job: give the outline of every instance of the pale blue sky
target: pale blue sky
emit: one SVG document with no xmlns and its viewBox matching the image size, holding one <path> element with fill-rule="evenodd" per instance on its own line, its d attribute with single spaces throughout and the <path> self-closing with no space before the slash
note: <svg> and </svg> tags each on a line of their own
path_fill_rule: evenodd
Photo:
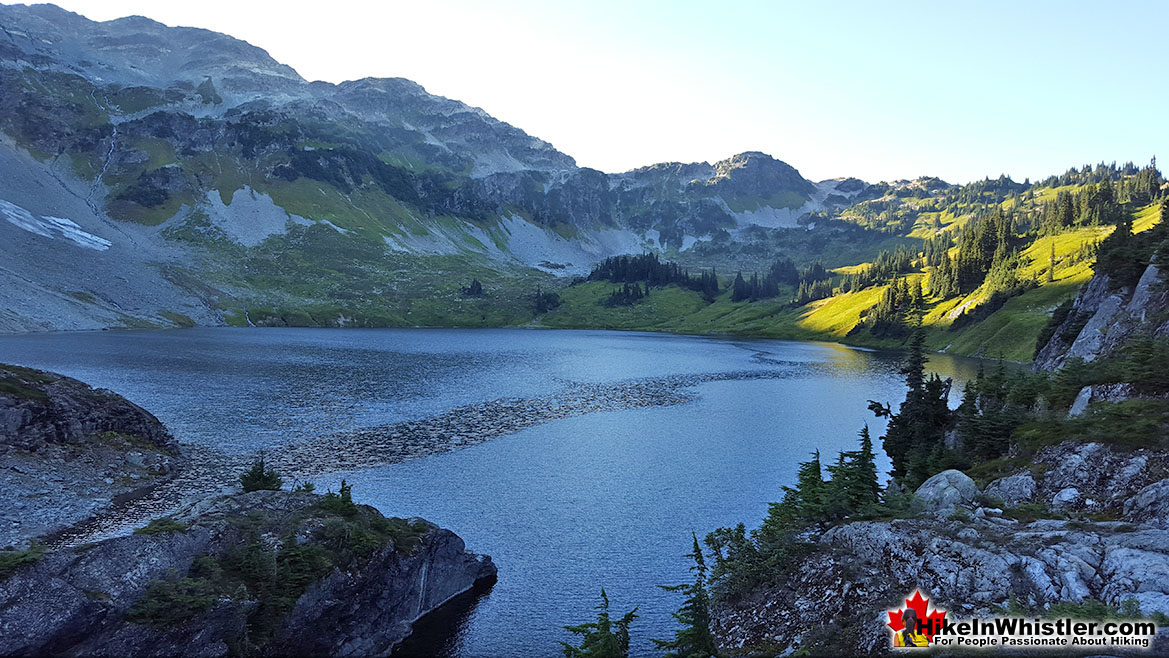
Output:
<svg viewBox="0 0 1169 658">
<path fill-rule="evenodd" d="M 745 150 L 762 150 L 793 165 L 811 179 L 853 175 L 875 181 L 933 174 L 956 183 L 1001 174 L 1037 178 L 1088 162 L 1133 160 L 1141 165 L 1157 152 L 1169 158 L 1169 0 L 1118 2 L 739 2 L 466 0 L 283 2 L 252 1 L 60 0 L 60 5 L 98 20 L 139 13 L 168 24 L 204 27 L 245 39 L 312 79 L 339 81 L 368 76 L 411 78 L 434 93 L 465 101 L 554 144 L 584 165 L 614 172 L 662 161 L 714 161 Z"/>
</svg>

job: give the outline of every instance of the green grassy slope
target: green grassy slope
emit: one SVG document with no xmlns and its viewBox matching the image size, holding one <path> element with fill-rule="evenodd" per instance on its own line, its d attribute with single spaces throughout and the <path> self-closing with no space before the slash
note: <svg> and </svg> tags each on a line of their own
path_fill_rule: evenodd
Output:
<svg viewBox="0 0 1169 658">
<path fill-rule="evenodd" d="M 538 319 L 538 326 L 561 328 L 601 328 L 705 334 L 746 335 L 790 339 L 828 340 L 873 347 L 901 347 L 902 339 L 881 339 L 856 329 L 867 313 L 880 299 L 888 285 L 872 286 L 856 292 L 842 293 L 801 306 L 790 304 L 791 290 L 784 290 L 776 299 L 732 302 L 729 289 L 710 302 L 698 293 L 675 286 L 652 290 L 648 298 L 632 306 L 609 307 L 603 304 L 616 285 L 605 281 L 574 284 L 560 291 L 562 306 Z M 960 355 L 991 357 L 1015 361 L 1030 361 L 1037 341 L 1053 310 L 1074 295 L 1093 275 L 1091 261 L 1080 258 L 1085 246 L 1098 243 L 1115 230 L 1110 226 L 1088 226 L 1034 239 L 1021 253 L 1020 278 L 1034 279 L 1038 286 L 1006 301 L 1004 305 L 984 319 L 953 330 L 953 320 L 962 309 L 975 309 L 989 297 L 988 283 L 964 295 L 946 299 L 927 296 L 921 324 L 927 329 L 927 345 L 932 349 Z M 1134 231 L 1148 230 L 1159 218 L 1159 204 L 1149 204 L 1134 210 Z M 927 292 L 931 267 L 922 272 L 905 276 L 911 284 L 917 279 Z M 863 265 L 838 268 L 837 274 L 856 273 Z M 1046 277 L 1054 249 L 1055 267 L 1051 282 Z M 959 220 L 950 219 L 944 226 Z"/>
</svg>

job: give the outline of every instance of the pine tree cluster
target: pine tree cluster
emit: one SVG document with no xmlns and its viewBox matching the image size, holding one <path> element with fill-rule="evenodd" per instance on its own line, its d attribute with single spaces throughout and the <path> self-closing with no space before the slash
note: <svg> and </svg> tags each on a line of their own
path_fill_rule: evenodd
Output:
<svg viewBox="0 0 1169 658">
<path fill-rule="evenodd" d="M 798 557 L 815 549 L 808 533 L 816 533 L 843 519 L 873 513 L 883 505 L 875 459 L 875 451 L 867 426 L 860 432 L 858 450 L 840 452 L 835 463 L 826 468 L 831 479 L 825 480 L 818 450 L 811 461 L 800 463 L 795 487 L 784 487 L 783 500 L 769 505 L 769 515 L 760 527 L 749 532 L 742 523 L 732 528 L 720 528 L 708 534 L 705 541 L 715 561 L 709 581 L 714 592 L 721 598 L 730 598 L 781 577 Z"/>
<path fill-rule="evenodd" d="M 548 292 L 544 291 L 538 285 L 533 296 L 533 305 L 536 313 L 545 313 L 558 307 L 561 302 L 559 295 L 553 292 Z"/>
<path fill-rule="evenodd" d="M 1109 275 L 1111 287 L 1117 288 L 1136 284 L 1150 263 L 1164 265 L 1169 262 L 1169 200 L 1161 203 L 1159 222 L 1150 229 L 1134 235 L 1131 217 L 1126 216 L 1112 233 L 1099 244 L 1095 272 Z"/>
<path fill-rule="evenodd" d="M 717 274 L 714 270 L 704 271 L 694 276 L 673 261 L 661 261 L 656 254 L 642 254 L 640 255 L 620 255 L 607 258 L 596 265 L 587 277 L 587 281 L 608 281 L 616 283 L 645 283 L 647 292 L 649 286 L 662 287 L 672 284 L 700 292 L 710 300 L 719 294 L 719 286 Z"/>
<path fill-rule="evenodd" d="M 645 284 L 644 289 L 637 283 L 625 283 L 623 287 L 615 289 L 604 302 L 604 305 L 612 307 L 617 306 L 630 306 L 639 302 L 649 296 L 649 283 Z"/>
<path fill-rule="evenodd" d="M 899 338 L 908 334 L 912 325 L 920 321 L 920 315 L 924 308 L 924 296 L 919 278 L 910 283 L 904 278 L 897 278 L 884 290 L 878 303 L 867 311 L 864 316 L 864 324 L 873 336 L 884 338 Z"/>
<path fill-rule="evenodd" d="M 738 272 L 732 284 L 732 301 L 755 301 L 780 296 L 780 285 L 793 286 L 797 291 L 792 303 L 801 305 L 817 299 L 829 297 L 833 294 L 831 275 L 821 262 L 815 262 L 803 269 L 798 269 L 790 259 L 780 258 L 773 262 L 766 273 L 761 277 L 754 272 L 749 279 L 744 279 L 742 272 Z"/>
<path fill-rule="evenodd" d="M 841 292 L 852 292 L 861 290 L 872 285 L 883 284 L 899 275 L 915 271 L 914 263 L 920 254 L 903 245 L 899 245 L 894 251 L 882 250 L 872 264 L 868 266 L 859 273 L 846 275 L 843 279 L 840 288 Z M 942 236 L 948 248 L 950 238 Z M 926 243 L 927 249 L 930 243 Z"/>
</svg>

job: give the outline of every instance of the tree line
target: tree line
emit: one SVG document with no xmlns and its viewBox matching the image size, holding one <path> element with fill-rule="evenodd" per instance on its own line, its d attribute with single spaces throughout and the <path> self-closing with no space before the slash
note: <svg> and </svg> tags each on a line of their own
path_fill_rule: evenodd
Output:
<svg viewBox="0 0 1169 658">
<path fill-rule="evenodd" d="M 586 281 L 608 281 L 616 283 L 646 283 L 646 294 L 649 286 L 662 287 L 672 284 L 699 292 L 711 300 L 719 294 L 719 285 L 717 273 L 714 269 L 700 272 L 697 276 L 692 276 L 688 271 L 672 261 L 662 261 L 656 254 L 648 253 L 637 255 L 622 255 L 606 258 L 596 265 L 587 277 Z"/>
</svg>

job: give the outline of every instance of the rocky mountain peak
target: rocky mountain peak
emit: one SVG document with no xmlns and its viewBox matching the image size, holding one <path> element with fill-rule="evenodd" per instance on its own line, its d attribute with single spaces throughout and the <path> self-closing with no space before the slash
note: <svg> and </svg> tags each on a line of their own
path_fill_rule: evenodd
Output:
<svg viewBox="0 0 1169 658">
<path fill-rule="evenodd" d="M 756 151 L 748 151 L 730 157 L 714 164 L 714 175 L 707 181 L 707 185 L 715 186 L 719 189 L 738 194 L 764 194 L 768 191 L 785 190 L 804 195 L 812 195 L 816 188 L 811 182 L 804 179 L 794 167 L 767 154 Z"/>
<path fill-rule="evenodd" d="M 0 65 L 19 69 L 30 64 L 80 75 L 98 84 L 141 85 L 166 88 L 177 82 L 200 82 L 210 76 L 228 92 L 251 93 L 285 91 L 304 85 L 305 81 L 290 67 L 279 63 L 262 49 L 230 36 L 199 28 L 171 27 L 142 16 L 132 16 L 106 21 L 94 21 L 52 5 L 0 5 L 0 45 Z"/>
</svg>

